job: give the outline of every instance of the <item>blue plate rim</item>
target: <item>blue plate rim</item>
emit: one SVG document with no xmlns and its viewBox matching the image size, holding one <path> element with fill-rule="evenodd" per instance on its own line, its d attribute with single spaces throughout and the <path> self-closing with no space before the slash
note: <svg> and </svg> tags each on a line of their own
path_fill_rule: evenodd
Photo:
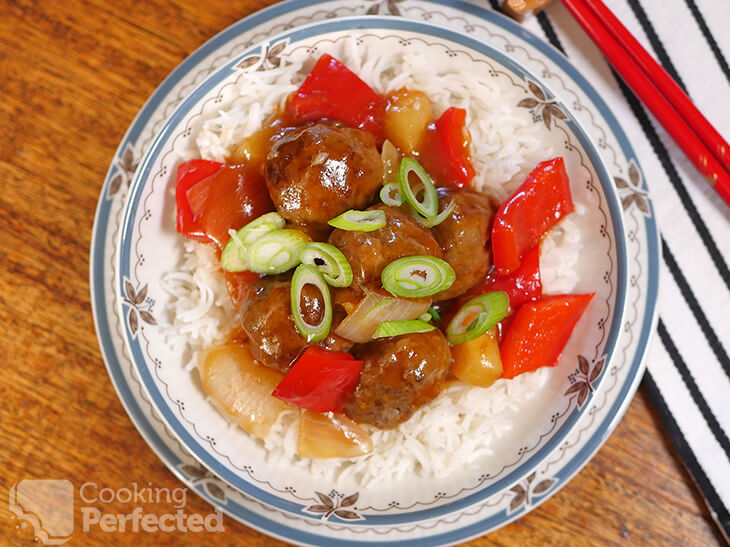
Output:
<svg viewBox="0 0 730 547">
<path fill-rule="evenodd" d="M 354 16 L 312 23 L 286 31 L 269 39 L 272 44 L 288 38 L 293 44 L 300 40 L 340 31 L 378 29 L 416 32 L 435 38 L 445 39 L 480 53 L 504 66 L 526 80 L 540 81 L 534 74 L 510 57 L 486 43 L 449 28 L 422 22 L 389 17 L 369 16 Z M 167 140 L 175 127 L 205 95 L 232 75 L 241 59 L 261 52 L 262 44 L 257 44 L 238 55 L 210 75 L 191 92 L 169 117 L 148 150 L 134 178 L 122 221 L 119 288 L 120 294 L 124 294 L 124 281 L 131 278 L 131 259 L 135 217 L 153 165 L 161 153 L 159 144 Z M 201 442 L 193 437 L 173 410 L 158 387 L 148 367 L 140 364 L 146 361 L 139 337 L 125 326 L 127 346 L 131 352 L 142 382 L 153 403 L 170 428 L 192 454 L 207 468 L 239 490 L 277 508 L 301 514 L 307 506 L 278 496 L 267 491 L 221 464 Z M 545 457 L 556 449 L 589 406 L 572 410 L 545 444 L 495 482 L 484 488 L 480 488 L 449 502 L 404 513 L 368 514 L 365 520 L 348 523 L 354 526 L 406 524 L 435 518 L 463 509 L 494 495 L 528 474 Z M 571 129 L 595 168 L 612 217 L 617 220 L 613 223 L 617 275 L 616 304 L 603 353 L 609 362 L 615 351 L 622 322 L 627 289 L 627 254 L 622 212 L 612 178 L 601 157 L 580 123 L 570 114 L 565 122 Z"/>
<path fill-rule="evenodd" d="M 98 203 L 92 236 L 90 282 L 94 319 L 100 345 L 109 374 L 131 419 L 152 448 L 181 480 L 185 480 L 185 476 L 176 471 L 179 460 L 153 430 L 125 384 L 113 345 L 106 310 L 106 302 L 97 295 L 103 295 L 104 248 L 111 203 L 105 195 L 115 170 L 113 165 L 107 174 Z M 638 164 L 634 151 L 612 112 L 587 81 L 560 52 L 500 14 L 465 2 L 434 2 L 435 4 L 447 4 L 487 20 L 519 36 L 553 61 L 572 78 L 589 97 L 610 127 L 620 144 L 624 155 Z M 234 33 L 242 32 L 282 13 L 286 13 L 304 5 L 325 4 L 328 0 L 314 1 L 290 0 L 251 15 L 226 29 L 207 42 L 176 68 L 153 94 L 133 122 L 120 144 L 117 155 L 135 138 L 145 125 L 145 116 L 163 98 L 168 89 L 184 74 L 188 67 L 194 66 L 199 60 L 217 49 L 220 42 L 229 40 Z M 639 383 L 646 353 L 645 349 L 634 354 L 631 372 L 622 389 L 624 396 L 618 397 L 616 403 L 602 425 L 586 444 L 583 451 L 571 460 L 572 472 L 567 473 L 553 491 L 563 486 L 572 475 L 578 472 L 605 440 L 618 422 Z M 638 347 L 645 347 L 656 323 L 656 298 L 658 287 L 658 232 L 652 209 L 645 219 L 649 261 L 646 307 Z M 300 531 L 284 526 L 278 534 L 270 525 L 275 527 L 280 525 L 265 518 L 262 525 L 247 509 L 239 506 L 237 517 L 261 531 L 287 539 L 295 539 L 290 533 L 299 534 Z M 452 536 L 447 541 L 456 541 L 479 535 L 490 526 L 482 522 L 478 530 Z M 213 504 L 219 505 L 203 492 L 199 492 Z M 502 525 L 522 514 L 518 513 L 515 517 L 503 519 Z M 538 505 L 543 499 L 538 499 L 531 507 Z M 324 538 L 315 536 L 318 543 Z"/>
</svg>

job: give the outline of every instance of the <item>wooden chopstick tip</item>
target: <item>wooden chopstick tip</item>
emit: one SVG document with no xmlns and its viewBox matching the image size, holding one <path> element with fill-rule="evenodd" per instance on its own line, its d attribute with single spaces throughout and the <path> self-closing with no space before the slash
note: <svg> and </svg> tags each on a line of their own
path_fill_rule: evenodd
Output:
<svg viewBox="0 0 730 547">
<path fill-rule="evenodd" d="M 520 22 L 530 16 L 538 13 L 548 6 L 554 0 L 504 0 L 501 6 L 501 10 L 507 15 Z"/>
</svg>

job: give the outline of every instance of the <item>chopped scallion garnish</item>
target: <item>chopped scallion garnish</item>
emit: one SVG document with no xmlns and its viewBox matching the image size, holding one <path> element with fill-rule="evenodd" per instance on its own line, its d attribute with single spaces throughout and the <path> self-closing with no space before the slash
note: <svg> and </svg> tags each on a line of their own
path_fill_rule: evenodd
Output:
<svg viewBox="0 0 730 547">
<path fill-rule="evenodd" d="M 301 250 L 312 240 L 306 234 L 298 230 L 288 229 L 279 229 L 265 234 L 246 247 L 248 254 L 249 269 L 255 273 L 270 274 L 279 274 L 288 271 L 299 263 Z"/>
<path fill-rule="evenodd" d="M 323 276 L 314 266 L 307 264 L 300 264 L 294 272 L 291 283 L 290 300 L 292 314 L 296 328 L 302 337 L 308 342 L 317 342 L 323 340 L 329 333 L 331 327 L 333 312 L 329 288 Z M 320 293 L 323 301 L 322 316 L 319 322 L 314 325 L 307 322 L 301 309 L 302 293 L 306 285 L 313 285 Z"/>
<path fill-rule="evenodd" d="M 363 231 L 367 232 L 376 230 L 385 226 L 386 222 L 386 216 L 384 211 L 375 209 L 366 211 L 349 210 L 330 220 L 328 224 L 333 227 L 348 231 Z"/>
<path fill-rule="evenodd" d="M 400 190 L 400 186 L 398 182 L 392 182 L 383 186 L 380 192 L 380 200 L 387 205 L 398 207 L 404 203 L 404 198 Z"/>
<path fill-rule="evenodd" d="M 432 218 L 437 216 L 438 212 L 438 195 L 434 185 L 428 174 L 418 161 L 412 158 L 407 157 L 402 159 L 398 174 L 398 181 L 400 192 L 404 199 L 408 202 L 415 212 L 427 218 Z M 412 187 L 410 179 L 412 173 L 418 178 L 420 183 Z M 417 194 L 423 192 L 422 200 L 417 199 Z"/>
<path fill-rule="evenodd" d="M 451 345 L 455 345 L 467 342 L 480 336 L 493 327 L 507 315 L 509 308 L 509 297 L 505 291 L 494 291 L 480 295 L 469 300 L 461 307 L 449 324 L 446 331 L 448 341 Z"/>
<path fill-rule="evenodd" d="M 431 306 L 428 311 L 431 317 L 434 322 L 441 322 L 441 317 L 435 307 Z"/>
<path fill-rule="evenodd" d="M 337 287 L 347 287 L 352 283 L 353 275 L 351 267 L 343 253 L 336 247 L 330 244 L 317 242 L 313 242 L 306 245 L 299 256 L 302 263 L 312 265 L 321 273 L 328 284 Z"/>
<path fill-rule="evenodd" d="M 271 212 L 260 216 L 253 220 L 237 231 L 232 229 L 228 232 L 231 238 L 226 245 L 221 256 L 221 267 L 226 271 L 236 272 L 250 269 L 248 251 L 248 246 L 264 235 L 271 232 L 282 228 L 285 224 L 285 219 L 275 212 Z"/>
<path fill-rule="evenodd" d="M 381 322 L 373 336 L 373 338 L 380 338 L 398 336 L 406 334 L 419 333 L 424 333 L 434 330 L 436 327 L 420 319 L 414 320 L 388 321 Z"/>
<path fill-rule="evenodd" d="M 455 208 L 455 203 L 453 199 L 438 215 L 432 218 L 426 218 L 419 214 L 415 212 L 412 213 L 412 217 L 421 225 L 427 228 L 431 228 L 436 226 L 440 224 L 446 220 L 453 212 Z"/>
<path fill-rule="evenodd" d="M 387 265 L 382 272 L 381 279 L 384 288 L 393 295 L 402 297 L 415 298 L 430 296 L 447 289 L 452 285 L 455 279 L 455 273 L 452 267 L 445 261 L 438 258 L 426 255 L 421 255 L 401 258 L 394 261 Z"/>
</svg>

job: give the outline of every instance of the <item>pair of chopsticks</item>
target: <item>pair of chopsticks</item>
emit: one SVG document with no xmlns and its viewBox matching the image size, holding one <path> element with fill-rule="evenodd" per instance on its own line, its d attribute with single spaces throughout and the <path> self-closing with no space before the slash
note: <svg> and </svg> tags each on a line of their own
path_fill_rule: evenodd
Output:
<svg viewBox="0 0 730 547">
<path fill-rule="evenodd" d="M 684 152 L 689 159 L 726 203 L 730 206 L 730 146 L 693 104 L 691 100 L 678 85 L 646 51 L 601 0 L 563 0 L 563 4 L 596 44 L 614 68 Z"/>
</svg>

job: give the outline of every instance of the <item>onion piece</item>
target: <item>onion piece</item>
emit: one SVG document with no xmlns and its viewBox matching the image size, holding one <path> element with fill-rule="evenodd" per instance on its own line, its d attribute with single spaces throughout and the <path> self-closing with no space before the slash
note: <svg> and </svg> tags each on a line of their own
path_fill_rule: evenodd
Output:
<svg viewBox="0 0 730 547">
<path fill-rule="evenodd" d="M 396 180 L 401 159 L 401 155 L 391 141 L 386 139 L 382 145 L 381 156 L 383 162 L 384 172 L 383 179 L 384 183 Z"/>
<path fill-rule="evenodd" d="M 499 348 L 497 327 L 494 327 L 478 337 L 453 347 L 452 351 L 453 359 L 450 372 L 459 379 L 470 385 L 481 387 L 487 387 L 494 383 L 502 374 L 503 368 Z"/>
<path fill-rule="evenodd" d="M 336 334 L 353 342 L 360 343 L 365 343 L 370 341 L 378 327 L 383 321 L 413 320 L 428 310 L 431 304 L 431 299 L 420 299 L 416 300 L 397 298 L 366 290 L 365 296 L 356 307 L 338 326 L 335 330 Z"/>
<path fill-rule="evenodd" d="M 348 418 L 343 415 L 331 412 L 321 413 L 301 409 L 300 415 L 297 451 L 300 457 L 317 458 L 349 458 L 361 456 L 373 451 L 373 442 L 365 430 Z"/>
<path fill-rule="evenodd" d="M 284 377 L 280 372 L 257 364 L 246 347 L 230 344 L 209 348 L 198 355 L 198 368 L 204 390 L 214 400 L 220 411 L 250 434 L 261 439 L 265 438 L 281 413 L 291 406 L 284 402 L 271 396 L 272 392 Z"/>
</svg>

